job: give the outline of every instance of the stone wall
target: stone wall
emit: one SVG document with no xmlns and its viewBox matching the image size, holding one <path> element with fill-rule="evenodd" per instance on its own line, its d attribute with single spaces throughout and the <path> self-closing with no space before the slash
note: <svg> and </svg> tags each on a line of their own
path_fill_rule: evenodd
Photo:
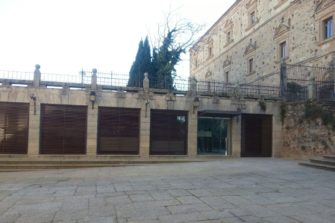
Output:
<svg viewBox="0 0 335 223">
<path fill-rule="evenodd" d="M 114 155 L 108 156 L 120 160 L 140 159 L 145 160 L 156 158 L 158 156 L 151 156 L 149 152 L 150 148 L 150 109 L 179 110 L 188 111 L 188 136 L 187 138 L 188 152 L 183 158 L 194 158 L 198 156 L 197 151 L 197 131 L 198 111 L 206 110 L 230 113 L 236 113 L 240 104 L 230 98 L 207 96 L 197 96 L 200 102 L 198 107 L 194 107 L 194 95 L 177 95 L 167 92 L 155 93 L 151 91 L 147 92 L 141 90 L 132 92 L 103 90 L 97 89 L 96 93 L 97 98 L 93 109 L 89 99 L 90 89 L 83 89 L 73 90 L 68 88 L 58 89 L 52 89 L 43 87 L 20 87 L 5 85 L 0 86 L 0 102 L 18 102 L 30 104 L 29 121 L 29 135 L 28 152 L 27 157 L 32 159 L 37 158 L 50 157 L 39 154 L 40 140 L 40 124 L 41 114 L 40 109 L 42 104 L 75 105 L 88 106 L 87 133 L 87 153 L 83 156 L 84 160 L 103 156 L 97 154 L 97 133 L 98 107 L 111 107 L 134 108 L 140 109 L 140 136 L 139 154 L 126 156 Z M 240 103 L 244 103 L 242 112 L 249 114 L 257 114 L 272 115 L 273 119 L 273 156 L 278 156 L 282 144 L 282 140 L 279 109 L 279 102 L 274 100 L 265 100 L 266 111 L 262 110 L 259 105 L 259 100 L 255 99 L 246 99 Z M 231 118 L 231 127 L 232 157 L 239 157 L 241 149 L 241 121 L 240 114 Z M 32 99 L 34 95 L 36 105 Z"/>
<path fill-rule="evenodd" d="M 327 66 L 330 60 L 335 54 L 335 38 L 324 39 L 323 21 L 331 16 L 335 17 L 335 1 L 316 0 L 239 0 L 220 18 L 192 48 L 190 52 L 191 58 L 191 75 L 200 80 L 209 80 L 226 81 L 226 75 L 228 71 L 229 82 L 249 83 L 259 79 L 259 84 L 268 85 L 279 84 L 279 69 L 281 60 L 280 55 L 280 44 L 286 41 L 287 47 L 287 55 L 284 61 L 289 64 L 295 64 L 299 63 L 311 66 Z M 248 63 L 251 58 L 253 61 L 254 72 L 249 72 Z M 256 21 L 250 25 L 250 13 L 254 12 L 256 17 Z M 272 76 L 269 78 L 262 78 Z"/>
<path fill-rule="evenodd" d="M 286 113 L 282 127 L 283 131 L 283 147 L 280 153 L 280 157 L 300 159 L 302 158 L 305 159 L 315 156 L 319 156 L 329 154 L 335 154 L 335 132 L 331 126 L 325 126 L 320 118 L 312 119 L 305 119 L 305 104 L 297 103 L 295 104 L 288 104 L 286 107 Z"/>
</svg>

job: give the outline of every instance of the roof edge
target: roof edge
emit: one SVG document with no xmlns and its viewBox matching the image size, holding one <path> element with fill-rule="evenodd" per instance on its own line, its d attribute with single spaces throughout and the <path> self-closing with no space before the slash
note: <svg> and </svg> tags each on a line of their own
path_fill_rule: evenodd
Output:
<svg viewBox="0 0 335 223">
<path fill-rule="evenodd" d="M 193 50 L 196 45 L 207 35 L 225 16 L 243 0 L 236 0 L 224 13 L 223 15 L 219 17 L 219 19 L 206 31 L 207 32 L 203 34 L 193 45 L 190 49 L 191 50 Z"/>
</svg>

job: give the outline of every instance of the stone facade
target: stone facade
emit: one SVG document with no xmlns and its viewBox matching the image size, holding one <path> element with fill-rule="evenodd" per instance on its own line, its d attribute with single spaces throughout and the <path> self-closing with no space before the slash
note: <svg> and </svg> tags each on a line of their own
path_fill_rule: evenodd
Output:
<svg viewBox="0 0 335 223">
<path fill-rule="evenodd" d="M 310 120 L 304 118 L 305 105 L 300 103 L 295 103 L 293 104 L 288 104 L 286 107 L 287 112 L 282 126 L 283 130 L 283 148 L 281 151 L 280 156 L 284 157 L 295 158 L 307 158 L 335 153 L 335 132 L 331 127 L 323 125 L 321 118 Z"/>
<path fill-rule="evenodd" d="M 234 83 L 257 83 L 267 85 L 279 84 L 279 74 L 280 64 L 283 60 L 288 64 L 301 64 L 315 66 L 326 66 L 335 55 L 335 37 L 334 33 L 335 5 L 335 0 L 237 0 L 223 15 L 200 39 L 190 50 L 191 61 L 190 68 L 191 75 L 197 79 L 209 81 L 213 80 Z M 330 33 L 325 34 L 327 20 L 329 24 Z"/>
<path fill-rule="evenodd" d="M 108 157 L 108 159 L 125 160 L 152 160 L 159 159 L 163 156 L 150 155 L 150 113 L 151 109 L 155 109 L 187 111 L 188 115 L 187 148 L 187 154 L 178 157 L 189 159 L 199 158 L 197 150 L 197 131 L 198 111 L 204 110 L 221 111 L 236 111 L 236 105 L 228 98 L 216 98 L 214 101 L 212 96 L 197 96 L 200 102 L 195 107 L 193 94 L 180 95 L 176 96 L 168 92 L 164 93 L 155 93 L 151 91 L 141 90 L 136 92 L 108 91 L 97 88 L 96 93 L 97 97 L 95 103 L 94 108 L 91 107 L 90 95 L 91 89 L 81 89 L 73 90 L 69 88 L 57 89 L 30 86 L 26 87 L 20 87 L 8 85 L 2 85 L 0 88 L 0 102 L 17 102 L 30 104 L 29 117 L 29 132 L 28 153 L 24 156 L 29 159 L 58 158 L 75 157 L 72 155 L 42 155 L 39 153 L 40 149 L 40 136 L 41 104 L 69 105 L 76 105 L 87 106 L 87 129 L 86 154 L 75 156 L 84 159 L 102 159 Z M 136 155 L 99 155 L 97 152 L 98 110 L 100 106 L 107 107 L 135 108 L 140 109 L 140 134 L 139 153 Z M 265 112 L 260 108 L 258 100 L 254 99 L 244 101 L 244 113 L 257 114 L 272 115 L 273 123 L 273 136 L 272 151 L 273 156 L 277 156 L 280 152 L 282 141 L 279 108 L 279 101 L 266 101 L 267 108 Z M 241 152 L 241 115 L 231 117 L 231 156 L 235 157 L 239 157 Z M 174 158 L 177 156 L 169 156 Z"/>
</svg>

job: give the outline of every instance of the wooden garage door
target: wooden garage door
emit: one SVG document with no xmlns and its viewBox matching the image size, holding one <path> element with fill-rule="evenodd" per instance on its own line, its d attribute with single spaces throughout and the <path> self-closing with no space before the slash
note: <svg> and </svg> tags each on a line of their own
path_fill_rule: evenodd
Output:
<svg viewBox="0 0 335 223">
<path fill-rule="evenodd" d="M 241 157 L 272 157 L 272 116 L 268 115 L 247 115 L 242 115 L 242 122 L 241 131 L 242 129 L 241 135 L 242 133 L 241 140 L 242 138 L 241 147 Z"/>
<path fill-rule="evenodd" d="M 85 154 L 86 150 L 87 121 L 87 107 L 85 106 L 52 105 L 47 105 L 45 104 L 41 106 L 41 127 L 40 132 L 41 136 L 40 143 L 40 154 Z"/>
<path fill-rule="evenodd" d="M 185 155 L 187 152 L 187 111 L 156 110 L 151 110 L 151 116 L 150 139 L 150 154 L 157 155 Z"/>
<path fill-rule="evenodd" d="M 29 104 L 23 103 L 14 103 L 0 102 L 0 154 L 26 154 L 28 145 L 28 137 L 29 115 Z"/>
<path fill-rule="evenodd" d="M 98 154 L 138 154 L 139 150 L 139 119 L 140 109 L 118 108 L 99 107 L 98 130 Z"/>
</svg>

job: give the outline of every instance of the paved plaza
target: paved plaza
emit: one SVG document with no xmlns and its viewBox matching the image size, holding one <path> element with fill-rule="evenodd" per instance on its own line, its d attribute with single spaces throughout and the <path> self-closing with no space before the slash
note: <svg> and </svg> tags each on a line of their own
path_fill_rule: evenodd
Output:
<svg viewBox="0 0 335 223">
<path fill-rule="evenodd" d="M 99 223 L 106 222 L 111 223 L 138 222 L 149 223 L 164 222 L 168 223 L 179 222 L 239 223 L 243 222 L 252 223 L 260 222 L 273 223 L 335 223 L 335 173 L 328 171 L 299 166 L 296 161 L 292 161 L 273 159 L 249 158 L 251 159 L 233 159 L 206 162 L 170 164 L 156 164 L 105 168 L 83 169 L 49 170 L 26 172 L 0 173 L 0 223 L 40 223 L 48 222 L 59 223 L 63 222 L 76 223 L 84 223 L 88 222 Z"/>
</svg>

